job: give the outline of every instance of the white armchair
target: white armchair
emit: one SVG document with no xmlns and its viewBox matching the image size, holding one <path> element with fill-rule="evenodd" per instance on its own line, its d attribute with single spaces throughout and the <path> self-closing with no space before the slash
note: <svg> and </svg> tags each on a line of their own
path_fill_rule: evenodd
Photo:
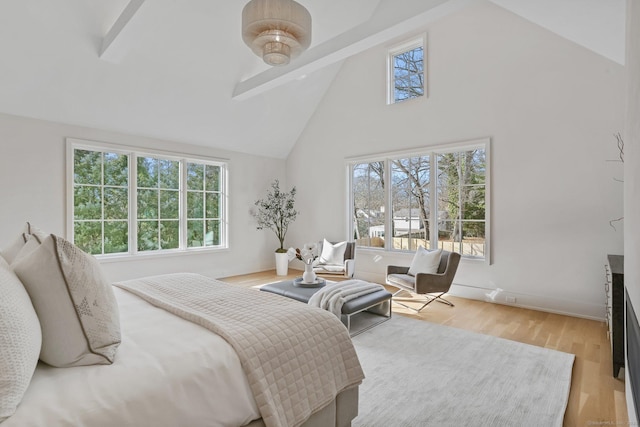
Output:
<svg viewBox="0 0 640 427">
<path fill-rule="evenodd" d="M 320 256 L 313 262 L 313 271 L 317 274 L 322 274 L 341 275 L 345 277 L 353 277 L 355 265 L 355 242 L 346 242 L 332 243 L 325 240 L 318 243 Z"/>
</svg>

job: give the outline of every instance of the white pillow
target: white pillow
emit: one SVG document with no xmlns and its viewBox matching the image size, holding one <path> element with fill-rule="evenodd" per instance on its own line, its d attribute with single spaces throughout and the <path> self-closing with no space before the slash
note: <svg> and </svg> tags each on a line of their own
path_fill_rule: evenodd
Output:
<svg viewBox="0 0 640 427">
<path fill-rule="evenodd" d="M 13 259 L 12 264 L 17 262 L 32 252 L 40 246 L 41 242 L 40 238 L 34 235 L 25 235 L 26 242 L 18 252 Z"/>
<path fill-rule="evenodd" d="M 21 233 L 12 243 L 1 251 L 0 254 L 6 261 L 7 263 L 11 264 L 15 258 L 18 253 L 26 243 L 27 239 L 27 233 Z"/>
<path fill-rule="evenodd" d="M 15 258 L 18 253 L 23 247 L 27 242 L 29 236 L 33 236 L 37 239 L 39 244 L 47 235 L 43 231 L 27 222 L 22 233 L 8 246 L 1 251 L 0 250 L 0 255 L 10 264 L 14 262 Z"/>
<path fill-rule="evenodd" d="M 52 235 L 45 239 L 39 247 L 18 261 L 12 266 L 27 290 L 39 319 L 42 330 L 42 348 L 39 356 L 42 361 L 56 367 L 65 367 L 113 363 L 120 338 L 119 313 L 112 287 L 103 277 L 100 266 L 93 256 L 86 254 L 76 246 L 62 238 Z"/>
<path fill-rule="evenodd" d="M 0 423 L 13 414 L 21 401 L 34 373 L 39 357 L 42 340 L 40 324 L 28 295 L 21 282 L 4 260 L 0 257 Z"/>
<path fill-rule="evenodd" d="M 438 272 L 438 267 L 440 263 L 442 249 L 432 251 L 428 251 L 424 248 L 421 245 L 416 252 L 409 268 L 408 274 L 414 276 L 419 273 L 423 273 L 434 274 Z"/>
<path fill-rule="evenodd" d="M 347 244 L 347 241 L 343 242 L 332 244 L 325 239 L 324 238 L 322 248 L 322 252 L 320 258 L 319 257 L 320 264 L 324 264 L 341 265 L 344 263 L 344 256 Z"/>
<path fill-rule="evenodd" d="M 27 222 L 27 234 L 28 234 L 34 237 L 38 240 L 38 243 L 42 243 L 41 242 L 48 237 L 48 234 L 44 232 L 44 231 L 33 225 L 29 222 Z"/>
</svg>

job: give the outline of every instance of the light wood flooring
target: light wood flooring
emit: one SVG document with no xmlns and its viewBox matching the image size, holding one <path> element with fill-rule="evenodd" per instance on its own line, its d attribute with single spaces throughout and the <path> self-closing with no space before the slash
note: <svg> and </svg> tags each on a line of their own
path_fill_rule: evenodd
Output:
<svg viewBox="0 0 640 427">
<path fill-rule="evenodd" d="M 533 345 L 575 354 L 576 358 L 574 363 L 570 395 L 564 421 L 564 427 L 604 425 L 627 425 L 628 421 L 625 394 L 624 381 L 613 378 L 610 345 L 607 336 L 605 323 L 596 321 L 461 298 L 451 296 L 446 298 L 455 304 L 454 308 L 434 302 L 418 314 L 397 304 L 393 305 L 394 315 L 401 315 L 499 337 Z M 267 283 L 299 277 L 301 272 L 290 269 L 287 277 L 276 275 L 274 270 L 220 279 L 226 282 L 246 287 L 257 287 Z M 396 291 L 390 287 L 389 291 Z"/>
</svg>

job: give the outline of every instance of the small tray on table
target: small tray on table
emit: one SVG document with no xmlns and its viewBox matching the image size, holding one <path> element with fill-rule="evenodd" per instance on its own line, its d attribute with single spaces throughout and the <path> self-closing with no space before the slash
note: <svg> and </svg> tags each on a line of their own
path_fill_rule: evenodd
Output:
<svg viewBox="0 0 640 427">
<path fill-rule="evenodd" d="M 297 287 L 314 288 L 318 287 L 322 287 L 326 285 L 326 280 L 322 278 L 317 277 L 315 281 L 311 282 L 308 283 L 303 281 L 302 277 L 298 277 L 298 278 L 293 279 L 293 285 Z"/>
</svg>

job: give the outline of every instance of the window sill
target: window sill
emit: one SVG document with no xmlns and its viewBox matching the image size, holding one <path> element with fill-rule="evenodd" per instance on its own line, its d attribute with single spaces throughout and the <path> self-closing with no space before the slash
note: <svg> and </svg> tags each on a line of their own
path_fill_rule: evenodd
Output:
<svg viewBox="0 0 640 427">
<path fill-rule="evenodd" d="M 378 253 L 393 254 L 410 258 L 415 254 L 415 251 L 407 250 L 388 250 L 384 248 L 378 247 L 356 246 L 357 251 L 364 251 L 374 253 Z M 488 263 L 486 257 L 483 258 L 466 256 L 461 256 L 461 262 L 468 263 Z"/>
</svg>

